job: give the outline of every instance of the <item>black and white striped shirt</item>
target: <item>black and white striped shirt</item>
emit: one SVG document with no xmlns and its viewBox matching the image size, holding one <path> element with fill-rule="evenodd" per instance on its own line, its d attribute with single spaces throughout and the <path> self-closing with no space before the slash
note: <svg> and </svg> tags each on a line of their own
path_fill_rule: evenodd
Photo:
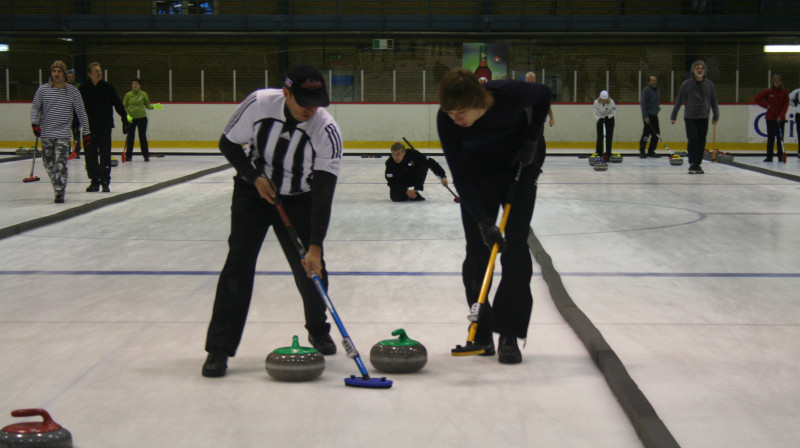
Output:
<svg viewBox="0 0 800 448">
<path fill-rule="evenodd" d="M 82 98 L 77 88 L 69 84 L 62 88 L 56 88 L 46 82 L 38 88 L 34 96 L 30 113 L 31 124 L 38 124 L 41 129 L 41 138 L 72 138 L 71 128 L 73 117 L 73 113 L 77 115 L 79 123 L 83 130 L 84 135 L 89 134 L 89 125 Z"/>
<path fill-rule="evenodd" d="M 271 179 L 279 188 L 279 193 L 285 195 L 294 195 L 311 191 L 311 177 L 314 170 L 322 170 L 337 176 L 341 168 L 342 140 L 340 129 L 334 119 L 325 109 L 319 108 L 313 117 L 307 122 L 295 122 L 286 118 L 284 112 L 285 100 L 282 89 L 262 89 L 252 93 L 240 104 L 227 125 L 223 133 L 229 141 L 246 146 L 244 150 L 250 161 L 251 166 Z"/>
</svg>

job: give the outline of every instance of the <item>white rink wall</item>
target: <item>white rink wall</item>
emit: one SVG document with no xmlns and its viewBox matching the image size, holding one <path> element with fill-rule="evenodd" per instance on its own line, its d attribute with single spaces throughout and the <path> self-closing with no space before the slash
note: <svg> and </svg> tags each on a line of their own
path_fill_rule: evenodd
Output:
<svg viewBox="0 0 800 448">
<path fill-rule="evenodd" d="M 388 148 L 387 142 L 400 140 L 404 137 L 420 148 L 440 148 L 436 128 L 437 104 L 344 103 L 331 105 L 328 109 L 342 128 L 346 148 Z M 148 138 L 152 146 L 177 147 L 215 147 L 222 130 L 238 104 L 232 103 L 163 103 L 164 110 L 149 112 Z M 556 126 L 546 128 L 545 134 L 549 147 L 591 147 L 595 139 L 595 123 L 591 104 L 553 104 Z M 717 129 L 717 142 L 728 148 L 762 148 L 761 139 L 748 136 L 748 129 L 753 128 L 751 105 L 720 105 L 720 119 Z M 30 103 L 0 102 L 0 147 L 14 148 L 33 140 L 29 119 Z M 638 104 L 619 104 L 613 140 L 619 148 L 637 148 L 643 125 Z M 680 148 L 686 141 L 682 119 L 683 107 L 675 125 L 670 125 L 669 118 L 672 108 L 672 104 L 663 104 L 659 116 L 662 138 L 672 147 Z M 118 117 L 112 138 L 116 143 L 124 140 Z M 787 126 L 787 143 L 796 142 L 796 135 L 790 134 Z M 786 116 L 794 126 L 794 111 L 790 111 Z M 710 142 L 713 136 L 711 127 L 707 138 Z"/>
</svg>

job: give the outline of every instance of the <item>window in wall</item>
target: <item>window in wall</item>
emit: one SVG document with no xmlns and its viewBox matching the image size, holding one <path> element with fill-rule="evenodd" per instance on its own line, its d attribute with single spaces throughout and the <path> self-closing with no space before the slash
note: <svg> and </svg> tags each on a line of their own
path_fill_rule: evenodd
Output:
<svg viewBox="0 0 800 448">
<path fill-rule="evenodd" d="M 217 1 L 174 0 L 153 0 L 153 6 L 154 14 L 162 15 L 183 14 L 214 14 Z"/>
</svg>

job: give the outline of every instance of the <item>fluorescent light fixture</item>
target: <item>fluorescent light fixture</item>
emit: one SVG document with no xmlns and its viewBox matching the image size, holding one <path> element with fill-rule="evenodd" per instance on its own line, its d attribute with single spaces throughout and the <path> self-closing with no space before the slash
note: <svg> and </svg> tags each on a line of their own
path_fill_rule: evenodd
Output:
<svg viewBox="0 0 800 448">
<path fill-rule="evenodd" d="M 800 45 L 764 45 L 764 53 L 800 53 Z"/>
<path fill-rule="evenodd" d="M 10 50 L 9 45 L 10 44 L 0 43 L 0 52 L 6 52 Z"/>
</svg>

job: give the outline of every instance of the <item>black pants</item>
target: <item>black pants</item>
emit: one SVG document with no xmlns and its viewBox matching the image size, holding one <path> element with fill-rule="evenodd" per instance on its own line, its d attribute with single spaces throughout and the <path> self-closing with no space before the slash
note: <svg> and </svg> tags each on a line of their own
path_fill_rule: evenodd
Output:
<svg viewBox="0 0 800 448">
<path fill-rule="evenodd" d="M 423 164 L 419 164 L 415 170 L 407 174 L 403 177 L 394 181 L 390 187 L 390 199 L 394 202 L 399 202 L 408 201 L 409 199 L 406 193 L 408 188 L 412 188 L 418 185 L 422 185 L 421 192 L 424 188 L 424 183 L 427 177 L 428 167 Z"/>
<path fill-rule="evenodd" d="M 252 296 L 257 258 L 268 229 L 272 227 L 293 273 L 294 279 L 303 300 L 306 328 L 313 335 L 329 334 L 330 326 L 326 321 L 326 307 L 312 280 L 307 277 L 300 257 L 275 207 L 259 196 L 255 187 L 239 179 L 235 179 L 231 211 L 231 232 L 228 240 L 229 252 L 218 282 L 212 317 L 209 325 L 205 347 L 208 352 L 214 348 L 224 348 L 230 357 L 235 355 L 242 336 Z M 284 208 L 305 247 L 308 247 L 310 233 L 311 193 L 294 196 L 281 196 Z M 328 286 L 327 273 L 323 262 L 323 272 L 318 273 L 327 291 Z"/>
<path fill-rule="evenodd" d="M 703 160 L 703 155 L 705 150 L 709 118 L 702 118 L 700 119 L 685 119 L 685 130 L 688 142 L 687 145 L 687 151 L 690 165 L 701 165 Z"/>
<path fill-rule="evenodd" d="M 596 153 L 601 157 L 604 153 L 604 148 L 606 153 L 611 154 L 614 127 L 615 121 L 613 117 L 607 120 L 605 119 L 601 119 L 597 121 L 597 132 Z M 603 129 L 605 123 L 605 149 L 603 143 Z"/>
<path fill-rule="evenodd" d="M 644 153 L 649 139 L 649 147 L 647 148 L 649 153 L 654 153 L 658 142 L 658 135 L 661 132 L 657 115 L 648 115 L 649 123 L 644 123 L 642 135 L 639 145 L 639 149 L 640 153 Z"/>
<path fill-rule="evenodd" d="M 144 160 L 149 160 L 149 148 L 147 138 L 147 130 L 148 120 L 146 116 L 142 118 L 135 118 L 129 126 L 126 141 L 126 160 L 132 160 L 134 142 L 135 138 L 135 130 L 138 129 L 141 151 Z"/>
<path fill-rule="evenodd" d="M 107 184 L 110 182 L 111 162 L 111 129 L 97 129 L 91 128 L 91 134 L 92 144 L 84 148 L 85 154 L 85 165 L 88 178 L 93 182 L 100 184 Z"/>
<path fill-rule="evenodd" d="M 767 158 L 773 158 L 774 154 L 773 150 L 776 140 L 778 144 L 777 151 L 778 158 L 782 158 L 784 150 L 784 138 L 783 138 L 785 126 L 785 122 L 781 121 L 780 123 L 776 120 L 766 120 L 767 128 Z"/>
<path fill-rule="evenodd" d="M 544 157 L 542 153 L 539 164 L 535 163 L 524 169 L 515 188 L 508 220 L 505 230 L 506 248 L 501 254 L 502 275 L 493 301 L 486 300 L 479 318 L 476 340 L 484 340 L 490 336 L 492 332 L 523 338 L 526 338 L 533 305 L 533 298 L 530 286 L 532 275 L 532 259 L 527 242 L 536 196 L 537 187 L 536 183 L 540 172 L 540 165 Z M 478 225 L 462 204 L 461 213 L 466 242 L 466 256 L 462 265 L 462 277 L 465 288 L 467 302 L 470 307 L 478 301 L 485 272 L 489 262 L 490 250 L 483 242 Z M 492 194 L 486 192 L 482 199 L 485 209 L 494 211 L 490 218 L 496 219 L 506 199 L 506 191 L 496 191 Z"/>
</svg>

